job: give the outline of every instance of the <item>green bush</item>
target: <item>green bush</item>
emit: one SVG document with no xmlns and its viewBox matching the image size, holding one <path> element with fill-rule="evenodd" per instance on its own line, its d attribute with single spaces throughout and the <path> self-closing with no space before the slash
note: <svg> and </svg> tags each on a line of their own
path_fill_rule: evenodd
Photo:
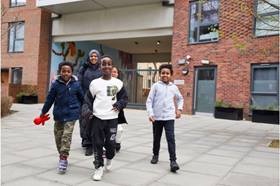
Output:
<svg viewBox="0 0 280 186">
<path fill-rule="evenodd" d="M 226 103 L 222 100 L 217 100 L 215 104 L 215 107 L 232 108 L 239 108 L 239 109 L 243 108 L 243 105 L 239 104 L 237 105 L 233 105 L 229 103 Z"/>
<path fill-rule="evenodd" d="M 1 117 L 2 117 L 10 113 L 10 110 L 13 102 L 13 98 L 10 96 L 2 96 L 1 99 Z"/>
<path fill-rule="evenodd" d="M 35 96 L 38 94 L 33 90 L 29 90 L 27 91 L 23 91 L 19 92 L 16 96 L 16 101 L 18 104 L 21 100 L 21 97 L 24 96 Z"/>
</svg>

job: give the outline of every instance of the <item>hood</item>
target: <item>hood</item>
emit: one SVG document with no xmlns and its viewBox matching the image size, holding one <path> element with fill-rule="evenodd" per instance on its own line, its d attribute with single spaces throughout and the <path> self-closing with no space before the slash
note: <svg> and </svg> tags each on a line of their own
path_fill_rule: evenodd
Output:
<svg viewBox="0 0 280 186">
<path fill-rule="evenodd" d="M 100 64 L 100 60 L 101 56 L 98 50 L 93 49 L 88 53 L 88 57 L 87 60 L 85 64 L 90 67 L 94 69 L 95 69 L 99 68 Z M 97 63 L 96 64 L 92 64 L 90 61 L 90 56 L 92 53 L 96 53 L 98 58 Z"/>
</svg>

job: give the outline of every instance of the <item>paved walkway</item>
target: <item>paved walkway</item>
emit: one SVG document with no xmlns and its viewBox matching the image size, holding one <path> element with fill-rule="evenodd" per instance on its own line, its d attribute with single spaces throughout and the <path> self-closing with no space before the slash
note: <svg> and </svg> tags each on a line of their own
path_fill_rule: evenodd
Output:
<svg viewBox="0 0 280 186">
<path fill-rule="evenodd" d="M 178 162 L 181 168 L 176 175 L 169 171 L 168 153 L 165 138 L 163 135 L 159 164 L 155 165 L 150 164 L 152 141 L 152 130 L 145 111 L 135 110 L 126 110 L 126 114 L 129 124 L 126 128 L 124 140 L 121 151 L 115 156 L 112 172 L 106 172 L 101 182 L 95 182 L 91 180 L 93 170 L 92 157 L 83 156 L 83 151 L 80 145 L 79 128 L 77 122 L 74 133 L 68 172 L 64 175 L 57 174 L 56 169 L 58 158 L 56 151 L 53 134 L 53 121 L 48 121 L 45 126 L 35 126 L 32 122 L 33 118 L 40 113 L 41 104 L 31 105 L 14 104 L 12 109 L 19 111 L 9 116 L 2 118 L 1 130 L 2 166 L 2 185 L 13 186 L 35 185 L 42 186 L 61 186 L 65 185 L 82 186 L 132 186 L 136 185 L 147 186 L 270 186 L 279 185 L 279 150 L 267 147 L 268 143 L 273 139 L 279 139 L 279 126 L 275 125 L 254 123 L 247 121 L 240 121 L 220 120 L 205 116 L 185 116 L 181 119 L 176 121 L 176 138 Z"/>
</svg>

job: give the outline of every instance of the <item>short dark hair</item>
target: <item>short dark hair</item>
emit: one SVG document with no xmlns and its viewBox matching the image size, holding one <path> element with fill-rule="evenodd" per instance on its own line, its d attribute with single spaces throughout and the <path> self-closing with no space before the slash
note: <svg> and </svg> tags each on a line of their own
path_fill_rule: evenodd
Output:
<svg viewBox="0 0 280 186">
<path fill-rule="evenodd" d="M 64 61 L 60 63 L 59 66 L 58 72 L 60 73 L 62 66 L 69 66 L 71 69 L 73 73 L 73 64 L 72 63 L 67 61 Z"/>
<path fill-rule="evenodd" d="M 159 73 L 161 73 L 161 70 L 164 68 L 166 68 L 170 70 L 171 75 L 173 75 L 173 71 L 172 66 L 171 64 L 164 64 L 160 65 L 159 69 Z"/>
</svg>

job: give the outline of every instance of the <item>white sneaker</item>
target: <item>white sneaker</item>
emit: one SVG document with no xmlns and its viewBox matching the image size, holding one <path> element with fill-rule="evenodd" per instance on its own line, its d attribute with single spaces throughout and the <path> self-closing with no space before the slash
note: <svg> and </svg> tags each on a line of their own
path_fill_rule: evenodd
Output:
<svg viewBox="0 0 280 186">
<path fill-rule="evenodd" d="M 106 164 L 105 168 L 106 166 L 106 170 L 110 171 L 112 168 L 112 159 L 110 160 L 111 159 L 107 159 L 105 166 Z"/>
<path fill-rule="evenodd" d="M 104 167 L 99 167 L 97 170 L 96 168 L 93 176 L 93 180 L 96 181 L 100 181 L 103 175 L 103 171 Z"/>
</svg>

